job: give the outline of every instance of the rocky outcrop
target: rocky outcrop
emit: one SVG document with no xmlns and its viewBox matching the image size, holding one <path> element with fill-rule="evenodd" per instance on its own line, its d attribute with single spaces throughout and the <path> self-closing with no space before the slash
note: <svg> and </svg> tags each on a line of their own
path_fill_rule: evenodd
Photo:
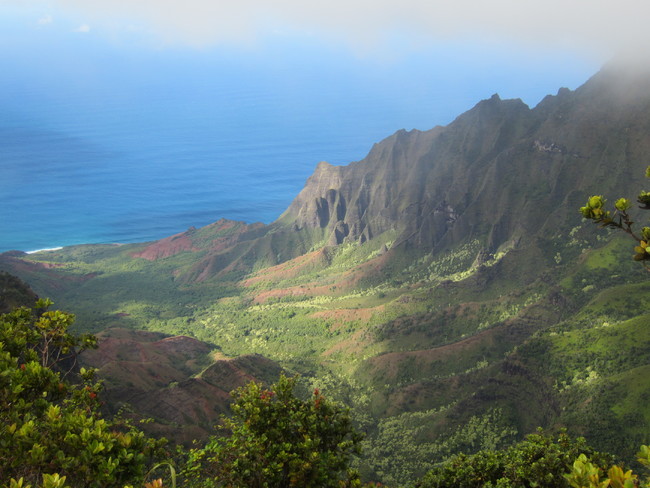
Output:
<svg viewBox="0 0 650 488">
<path fill-rule="evenodd" d="M 503 100 L 497 95 L 482 101 L 447 126 L 422 132 L 401 130 L 374 146 L 366 158 L 345 166 L 334 166 L 320 162 L 303 189 L 276 223 L 299 232 L 311 232 L 329 245 L 370 240 L 388 231 L 397 231 L 396 245 L 413 246 L 426 250 L 442 249 L 478 239 L 489 253 L 508 242 L 521 242 L 522 236 L 532 236 L 553 227 L 576 225 L 580 217 L 559 210 L 579 206 L 584 195 L 594 191 L 622 191 L 630 177 L 641 173 L 650 150 L 650 138 L 646 129 L 650 124 L 650 92 L 647 74 L 621 75 L 619 71 L 605 69 L 576 91 L 561 89 L 556 96 L 548 96 L 532 110 L 520 100 Z M 607 176 L 612 163 L 618 166 L 614 176 Z"/>
<path fill-rule="evenodd" d="M 530 111 L 521 101 L 502 101 L 496 96 L 480 104 L 446 128 L 439 127 L 426 132 L 402 130 L 374 146 L 368 156 L 363 160 L 344 167 L 337 167 L 321 161 L 300 193 L 278 221 L 291 224 L 297 229 L 324 229 L 330 245 L 353 241 L 364 242 L 389 230 L 397 229 L 401 235 L 400 240 L 409 242 L 418 246 L 433 247 L 450 231 L 470 202 L 472 179 L 477 179 L 486 162 L 497 155 L 518 137 L 529 117 Z"/>
</svg>

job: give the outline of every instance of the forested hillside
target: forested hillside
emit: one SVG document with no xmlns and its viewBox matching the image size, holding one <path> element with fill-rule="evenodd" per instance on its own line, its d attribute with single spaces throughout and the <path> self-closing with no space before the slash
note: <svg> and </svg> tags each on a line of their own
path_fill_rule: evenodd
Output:
<svg viewBox="0 0 650 488">
<path fill-rule="evenodd" d="M 243 365 L 236 375 L 273 381 L 281 369 L 301 374 L 301 389 L 318 389 L 350 406 L 355 425 L 366 434 L 358 467 L 363 479 L 381 481 L 393 486 L 410 483 L 451 455 L 510 446 L 540 426 L 552 430 L 565 426 L 571 435 L 584 435 L 593 447 L 631 460 L 641 444 L 649 442 L 650 282 L 643 266 L 632 259 L 636 243 L 614 229 L 594 229 L 578 211 L 592 194 L 614 201 L 623 196 L 634 199 L 647 182 L 643 176 L 650 159 L 650 75 L 608 66 L 574 92 L 563 88 L 531 109 L 519 100 L 501 100 L 498 95 L 481 102 L 447 126 L 425 131 L 400 131 L 375 145 L 365 160 L 338 167 L 321 162 L 300 193 L 278 220 L 268 226 L 223 220 L 152 243 L 78 246 L 28 255 L 18 252 L 0 254 L 0 268 L 20 277 L 38 293 L 77 315 L 76 329 L 100 334 L 99 356 L 85 358 L 106 372 L 107 394 L 118 404 L 127 403 L 155 418 L 152 430 L 175 436 L 171 423 L 187 423 L 182 430 L 201 436 L 212 417 L 189 411 L 182 421 L 157 407 L 161 398 L 191 398 L 200 404 L 211 370 L 228 377 L 232 364 Z M 178 342 L 186 348 L 184 376 L 151 372 L 157 380 L 144 379 L 161 352 L 124 356 L 106 349 L 118 336 L 143 352 L 137 330 L 188 337 Z M 642 210 L 630 208 L 639 228 L 648 221 Z M 138 379 L 128 379 L 127 371 L 137 371 Z"/>
</svg>

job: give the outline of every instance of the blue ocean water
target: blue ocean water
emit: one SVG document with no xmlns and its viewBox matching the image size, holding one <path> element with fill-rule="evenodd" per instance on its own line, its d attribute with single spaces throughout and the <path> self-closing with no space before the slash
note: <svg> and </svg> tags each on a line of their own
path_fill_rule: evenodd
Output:
<svg viewBox="0 0 650 488">
<path fill-rule="evenodd" d="M 11 75 L 0 78 L 0 252 L 16 249 L 24 251 L 83 243 L 138 242 L 162 238 L 195 226 L 204 226 L 221 218 L 268 223 L 276 219 L 298 193 L 320 160 L 340 165 L 363 158 L 374 143 L 402 128 L 427 129 L 446 122 L 499 89 L 504 77 L 488 70 L 478 77 L 462 69 L 449 70 L 449 56 L 444 70 L 425 63 L 441 62 L 440 54 L 384 63 L 360 59 L 329 49 L 298 49 L 281 45 L 255 53 L 177 53 L 125 52 L 92 44 L 83 50 L 68 51 L 59 45 L 53 53 L 32 50 L 28 63 L 19 47 L 0 61 L 0 70 Z M 540 82 L 538 72 L 531 68 L 518 82 L 535 104 L 555 81 Z M 584 81 L 585 68 L 573 70 L 574 80 Z M 504 90 L 517 88 L 505 83 Z"/>
</svg>

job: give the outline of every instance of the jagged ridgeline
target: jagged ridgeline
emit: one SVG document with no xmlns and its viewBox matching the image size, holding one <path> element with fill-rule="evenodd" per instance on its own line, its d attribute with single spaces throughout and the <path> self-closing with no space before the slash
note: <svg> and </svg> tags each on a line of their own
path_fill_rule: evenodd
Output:
<svg viewBox="0 0 650 488">
<path fill-rule="evenodd" d="M 79 315 L 77 327 L 130 341 L 131 346 L 142 339 L 126 335 L 124 328 L 195 337 L 208 345 L 184 339 L 164 342 L 165 348 L 184 344 L 183 368 L 166 376 L 147 363 L 161 363 L 158 349 L 148 355 L 106 353 L 105 370 L 121 372 L 107 378 L 109 396 L 157 418 L 168 437 L 183 422 L 196 426 L 183 431 L 202 435 L 211 416 L 205 406 L 223 393 L 227 375 L 268 379 L 282 368 L 302 373 L 303 381 L 349 404 L 368 437 L 360 467 L 365 477 L 397 485 L 412 480 L 452 453 L 504 446 L 541 426 L 584 434 L 595 447 L 631 458 L 640 444 L 650 442 L 650 381 L 650 285 L 647 272 L 631 260 L 633 241 L 585 225 L 578 210 L 591 194 L 633 198 L 644 185 L 643 174 L 650 161 L 650 73 L 609 65 L 576 91 L 561 89 L 531 109 L 519 100 L 502 100 L 495 94 L 446 126 L 426 131 L 400 131 L 375 145 L 364 160 L 337 167 L 321 162 L 300 193 L 277 221 L 269 225 L 222 221 L 151 243 L 77 246 L 29 255 L 17 251 L 0 255 L 0 268 L 23 278 L 38 294 Z M 172 411 L 191 401 L 203 405 L 178 416 Z M 246 354 L 238 363 L 214 363 Z M 148 365 L 158 381 L 145 380 Z M 128 379 L 128 370 L 138 371 L 138 379 Z"/>
</svg>

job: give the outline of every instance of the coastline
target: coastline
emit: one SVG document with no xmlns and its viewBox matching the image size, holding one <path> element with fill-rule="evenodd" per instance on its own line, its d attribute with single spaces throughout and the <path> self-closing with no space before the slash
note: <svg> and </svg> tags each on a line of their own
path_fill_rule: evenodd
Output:
<svg viewBox="0 0 650 488">
<path fill-rule="evenodd" d="M 62 246 L 58 246 L 60 247 L 46 248 L 29 251 L 25 251 L 26 254 L 33 254 L 42 252 L 55 251 L 59 250 L 63 248 Z"/>
</svg>

